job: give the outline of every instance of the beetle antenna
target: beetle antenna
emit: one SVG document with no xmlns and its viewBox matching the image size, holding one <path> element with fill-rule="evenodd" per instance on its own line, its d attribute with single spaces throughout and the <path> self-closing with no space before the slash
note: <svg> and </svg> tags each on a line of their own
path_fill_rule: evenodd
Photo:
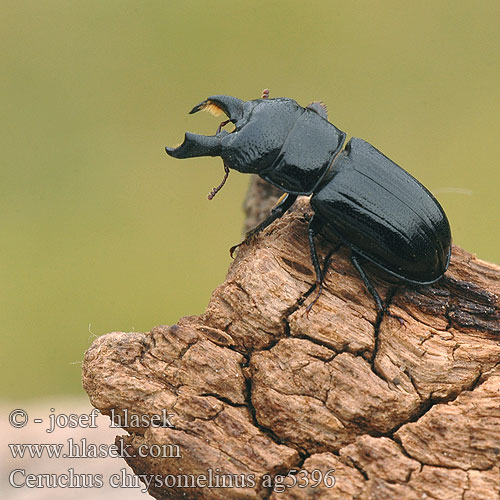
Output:
<svg viewBox="0 0 500 500">
<path fill-rule="evenodd" d="M 220 133 L 223 127 L 229 123 L 230 123 L 230 120 L 226 120 L 222 122 L 221 122 L 217 129 L 216 134 L 216 135 Z"/>
<path fill-rule="evenodd" d="M 221 190 L 225 183 L 228 177 L 229 173 L 229 168 L 224 162 L 224 169 L 225 173 L 223 178 L 221 182 L 218 186 L 213 188 L 209 194 L 207 196 L 208 200 L 212 200 L 217 193 Z"/>
</svg>

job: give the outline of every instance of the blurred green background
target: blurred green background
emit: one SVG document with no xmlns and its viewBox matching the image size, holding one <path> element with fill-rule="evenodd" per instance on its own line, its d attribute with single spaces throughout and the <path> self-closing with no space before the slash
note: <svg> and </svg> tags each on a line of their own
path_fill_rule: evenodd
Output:
<svg viewBox="0 0 500 500">
<path fill-rule="evenodd" d="M 260 97 L 261 90 L 269 86 L 272 97 L 291 96 L 304 105 L 319 98 L 328 104 L 331 121 L 350 134 L 366 139 L 417 177 L 436 194 L 450 217 L 455 242 L 484 259 L 500 263 L 499 208 L 500 109 L 499 2 L 406 1 L 219 1 L 2 1 L 1 22 L 1 225 L 1 394 L 4 399 L 23 399 L 56 394 L 81 394 L 79 362 L 95 336 L 111 331 L 145 331 L 160 323 L 173 324 L 180 316 L 202 313 L 212 290 L 223 280 L 229 263 L 228 248 L 239 240 L 243 218 L 241 205 L 249 178 L 233 172 L 225 189 L 210 203 L 205 196 L 221 180 L 223 172 L 220 159 L 173 160 L 165 155 L 164 146 L 179 143 L 185 130 L 212 134 L 219 121 L 207 114 L 189 116 L 186 111 L 210 94 L 225 93 L 248 99 Z"/>
</svg>

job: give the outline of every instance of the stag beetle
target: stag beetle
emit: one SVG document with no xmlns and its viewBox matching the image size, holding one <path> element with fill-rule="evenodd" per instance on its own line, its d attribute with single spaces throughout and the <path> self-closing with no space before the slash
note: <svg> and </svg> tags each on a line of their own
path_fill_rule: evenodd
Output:
<svg viewBox="0 0 500 500">
<path fill-rule="evenodd" d="M 448 220 L 441 206 L 431 193 L 417 180 L 370 144 L 359 138 L 351 138 L 342 150 L 346 134 L 328 121 L 326 107 L 320 102 L 315 102 L 304 108 L 290 98 L 269 98 L 267 88 L 260 99 L 245 101 L 227 95 L 216 95 L 208 98 L 193 108 L 190 113 L 206 110 L 216 115 L 225 114 L 228 119 L 220 124 L 214 136 L 204 136 L 186 132 L 184 142 L 176 148 L 165 148 L 168 154 L 176 159 L 203 156 L 222 156 L 225 173 L 223 180 L 209 195 L 209 200 L 222 188 L 231 169 L 246 173 L 256 174 L 285 192 L 267 218 L 248 233 L 244 241 L 232 248 L 231 252 L 280 217 L 292 206 L 298 195 L 312 195 L 310 202 L 314 215 L 309 219 L 308 234 L 311 258 L 315 270 L 318 293 L 308 310 L 318 298 L 322 289 L 326 266 L 322 269 L 319 263 L 314 239 L 316 235 L 326 229 L 334 233 L 351 251 L 351 260 L 376 304 L 379 313 L 385 312 L 381 298 L 362 267 L 363 262 L 369 261 L 390 274 L 408 283 L 422 285 L 434 283 L 442 277 L 449 265 L 451 253 L 451 233 Z M 222 128 L 230 121 L 236 128 L 230 133 Z"/>
</svg>

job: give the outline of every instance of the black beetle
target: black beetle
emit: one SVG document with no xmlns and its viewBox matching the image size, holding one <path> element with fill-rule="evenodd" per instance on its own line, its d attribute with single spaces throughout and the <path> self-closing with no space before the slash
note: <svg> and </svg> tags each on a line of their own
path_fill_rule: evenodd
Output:
<svg viewBox="0 0 500 500">
<path fill-rule="evenodd" d="M 176 158 L 185 158 L 201 156 L 222 156 L 225 172 L 223 182 L 209 194 L 210 200 L 224 184 L 230 169 L 257 174 L 286 193 L 265 220 L 248 233 L 243 243 L 283 215 L 291 206 L 299 195 L 312 195 L 310 202 L 315 214 L 309 221 L 308 234 L 312 262 L 316 273 L 316 282 L 319 288 L 315 302 L 321 292 L 325 270 L 320 267 L 313 237 L 325 228 L 337 235 L 341 242 L 351 249 L 351 260 L 376 303 L 379 312 L 385 311 L 380 297 L 361 266 L 364 260 L 368 260 L 392 275 L 406 282 L 419 285 L 431 284 L 440 279 L 448 268 L 451 254 L 451 233 L 448 220 L 440 204 L 421 183 L 367 142 L 358 138 L 352 138 L 341 152 L 346 134 L 327 121 L 326 107 L 319 101 L 304 108 L 292 99 L 282 98 L 269 99 L 267 89 L 261 99 L 246 101 L 223 95 L 212 96 L 193 108 L 190 113 L 205 109 L 215 114 L 225 113 L 229 119 L 220 125 L 215 136 L 204 136 L 187 132 L 183 143 L 177 148 L 165 148 L 168 154 Z M 236 126 L 230 134 L 221 128 L 230 121 Z"/>
</svg>

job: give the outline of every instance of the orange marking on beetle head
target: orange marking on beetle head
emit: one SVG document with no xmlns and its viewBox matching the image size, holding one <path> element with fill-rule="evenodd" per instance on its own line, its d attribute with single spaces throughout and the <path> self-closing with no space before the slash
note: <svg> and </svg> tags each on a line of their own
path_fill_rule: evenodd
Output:
<svg viewBox="0 0 500 500">
<path fill-rule="evenodd" d="M 202 108 L 203 111 L 207 111 L 208 112 L 214 116 L 219 116 L 223 114 L 224 113 L 222 109 L 214 103 L 210 101 L 207 101 L 205 105 Z"/>
</svg>

